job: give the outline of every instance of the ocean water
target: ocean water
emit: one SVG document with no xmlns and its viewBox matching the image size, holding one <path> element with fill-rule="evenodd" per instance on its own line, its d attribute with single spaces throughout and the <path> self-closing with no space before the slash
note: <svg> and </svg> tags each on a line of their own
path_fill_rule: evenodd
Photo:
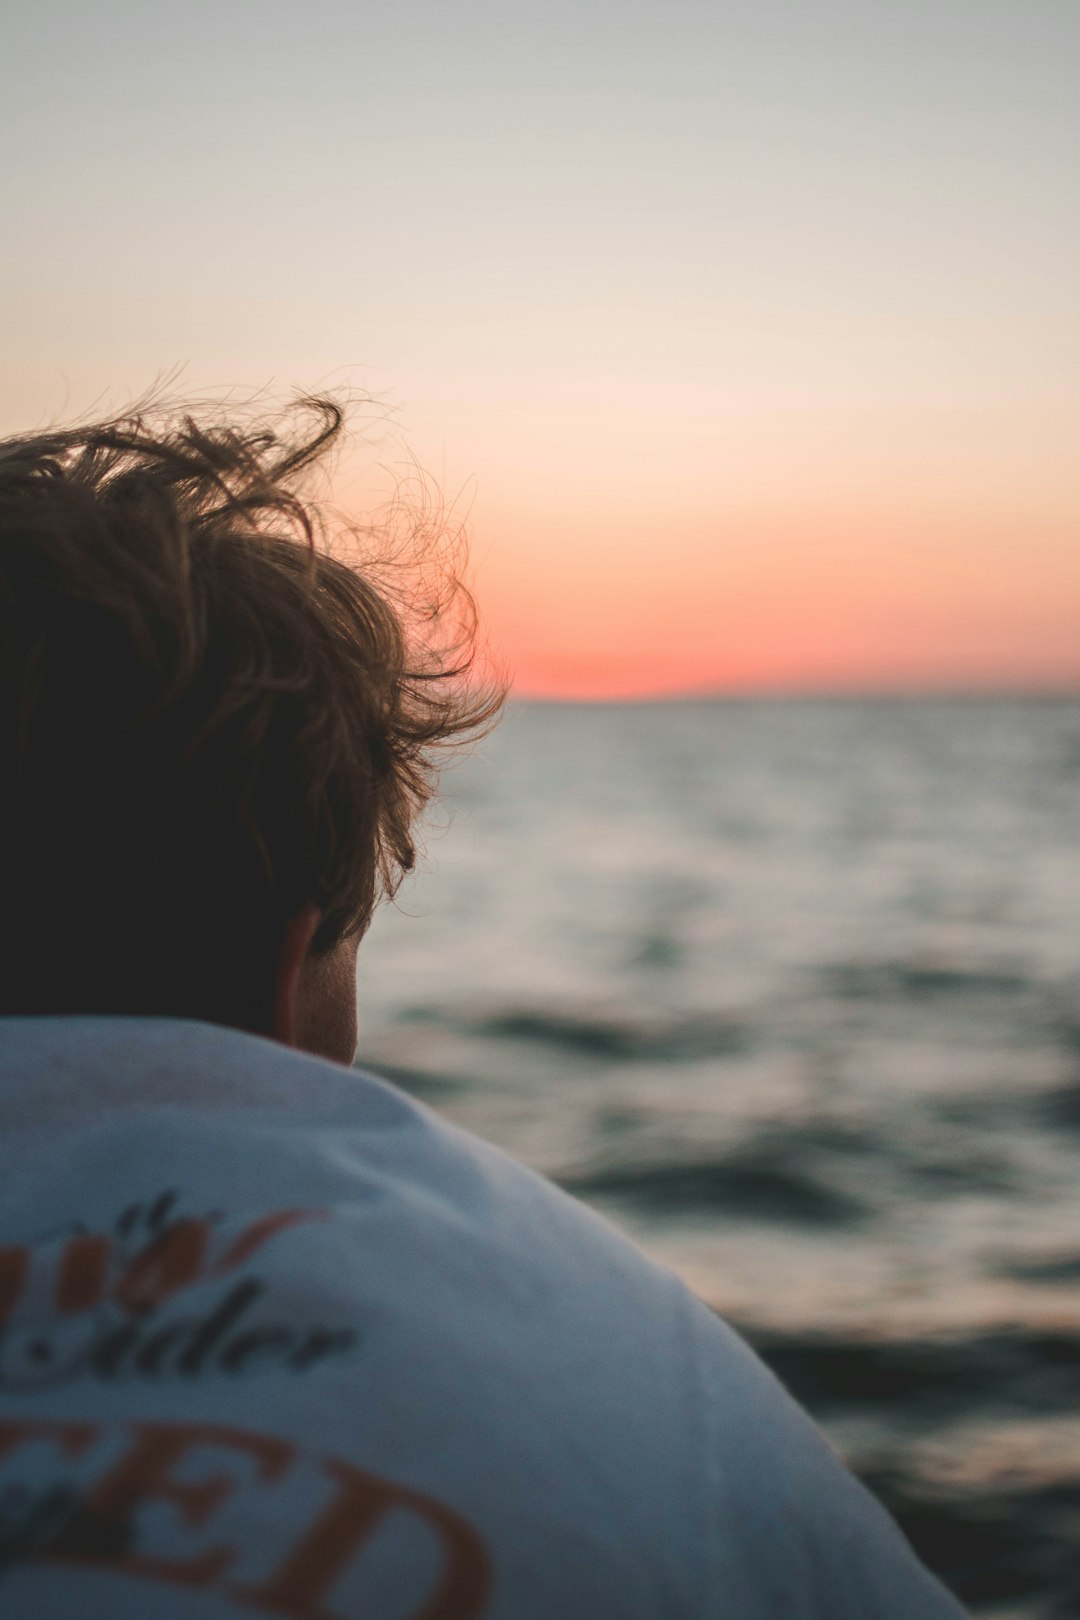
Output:
<svg viewBox="0 0 1080 1620">
<path fill-rule="evenodd" d="M 1080 695 L 1075 699 L 721 701 L 624 705 L 516 705 L 480 751 L 448 772 L 421 871 L 379 915 L 360 955 L 361 1061 L 558 1181 L 607 1215 L 747 1334 L 899 1520 L 920 1551 L 978 1615 L 999 1620 L 1059 1620 L 1080 1610 Z"/>
</svg>

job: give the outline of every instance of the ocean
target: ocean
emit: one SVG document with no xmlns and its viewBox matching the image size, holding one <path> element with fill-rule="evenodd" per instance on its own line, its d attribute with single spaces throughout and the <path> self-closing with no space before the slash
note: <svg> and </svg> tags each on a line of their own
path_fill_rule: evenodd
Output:
<svg viewBox="0 0 1080 1620">
<path fill-rule="evenodd" d="M 378 915 L 360 954 L 361 1062 L 572 1190 L 673 1269 L 752 1341 L 902 1525 L 924 1559 L 985 1620 L 1076 1620 L 1080 1594 L 1080 697 L 1064 698 L 720 700 L 611 705 L 514 704 L 493 736 L 447 771 L 419 871 Z"/>
</svg>

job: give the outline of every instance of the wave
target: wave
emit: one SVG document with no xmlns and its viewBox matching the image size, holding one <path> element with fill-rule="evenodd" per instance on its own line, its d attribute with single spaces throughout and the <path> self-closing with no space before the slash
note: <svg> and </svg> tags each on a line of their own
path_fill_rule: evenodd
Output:
<svg viewBox="0 0 1080 1620">
<path fill-rule="evenodd" d="M 552 1008 L 509 1007 L 468 1022 L 467 1031 L 475 1036 L 537 1043 L 604 1060 L 670 1062 L 737 1055 L 753 1044 L 750 1030 L 739 1022 L 709 1015 L 643 1018 L 630 1015 L 610 1016 Z"/>
<path fill-rule="evenodd" d="M 736 1055 L 754 1045 L 755 1035 L 748 1023 L 713 1013 L 674 1014 L 659 1010 L 646 1012 L 629 1007 L 610 1010 L 552 1004 L 469 1007 L 467 1002 L 458 1005 L 410 1004 L 397 1008 L 394 1020 L 399 1026 L 427 1026 L 482 1040 L 499 1040 L 534 1044 L 595 1058 L 619 1061 L 648 1060 L 661 1062 Z"/>
<path fill-rule="evenodd" d="M 954 967 L 901 960 L 875 963 L 846 962 L 836 963 L 825 969 L 823 975 L 828 991 L 840 1000 L 889 999 L 923 999 L 953 996 L 1012 996 L 1024 994 L 1039 987 L 1031 977 L 1014 972 Z"/>
<path fill-rule="evenodd" d="M 1080 1614 L 1080 1569 L 1075 1550 L 1075 1526 L 1080 1515 L 1080 1455 L 1067 1442 L 1055 1450 L 1045 1441 L 1064 1423 L 1075 1423 L 1080 1384 L 1080 1336 L 1067 1333 L 1028 1333 L 1021 1329 L 942 1339 L 882 1341 L 758 1330 L 744 1324 L 741 1330 L 792 1393 L 825 1424 L 861 1437 L 847 1451 L 854 1470 L 885 1505 L 921 1557 L 975 1614 L 1009 1604 L 1009 1615 L 1036 1620 L 1060 1620 Z M 1028 1467 L 1016 1462 L 1027 1453 Z"/>
<path fill-rule="evenodd" d="M 1080 1337 L 1071 1332 L 1004 1330 L 955 1338 L 904 1340 L 842 1339 L 826 1335 L 791 1335 L 748 1327 L 745 1334 L 797 1399 L 816 1411 L 834 1412 L 886 1401 L 903 1402 L 905 1418 L 936 1422 L 968 1417 L 979 1403 L 1037 1414 L 1076 1412 L 1080 1394 Z"/>
<path fill-rule="evenodd" d="M 866 1223 L 872 1218 L 872 1208 L 860 1199 L 784 1162 L 786 1156 L 757 1149 L 711 1159 L 681 1162 L 669 1160 L 627 1164 L 604 1164 L 559 1176 L 560 1185 L 582 1197 L 620 1199 L 655 1212 L 699 1210 L 723 1211 L 729 1217 L 818 1226 L 843 1226 Z"/>
</svg>

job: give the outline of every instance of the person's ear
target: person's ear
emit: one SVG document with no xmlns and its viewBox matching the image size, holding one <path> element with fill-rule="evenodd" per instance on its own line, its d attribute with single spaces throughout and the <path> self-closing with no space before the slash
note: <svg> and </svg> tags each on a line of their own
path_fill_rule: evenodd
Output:
<svg viewBox="0 0 1080 1620">
<path fill-rule="evenodd" d="M 274 1039 L 288 1046 L 299 1047 L 303 1012 L 301 1001 L 301 980 L 309 956 L 314 936 L 322 920 L 322 913 L 315 907 L 309 906 L 296 915 L 286 927 L 279 958 L 274 998 L 271 1034 Z"/>
</svg>

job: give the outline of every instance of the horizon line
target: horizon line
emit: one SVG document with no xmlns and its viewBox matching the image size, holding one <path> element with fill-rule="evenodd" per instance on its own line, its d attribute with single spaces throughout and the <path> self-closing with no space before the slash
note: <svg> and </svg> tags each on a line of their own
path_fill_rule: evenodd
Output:
<svg viewBox="0 0 1080 1620">
<path fill-rule="evenodd" d="M 1080 678 L 1071 683 L 975 685 L 933 685 L 782 687 L 715 687 L 617 693 L 565 693 L 509 689 L 509 702 L 569 706 L 603 706 L 723 702 L 884 702 L 963 701 L 969 702 L 1034 701 L 1061 702 L 1080 701 Z"/>
</svg>

